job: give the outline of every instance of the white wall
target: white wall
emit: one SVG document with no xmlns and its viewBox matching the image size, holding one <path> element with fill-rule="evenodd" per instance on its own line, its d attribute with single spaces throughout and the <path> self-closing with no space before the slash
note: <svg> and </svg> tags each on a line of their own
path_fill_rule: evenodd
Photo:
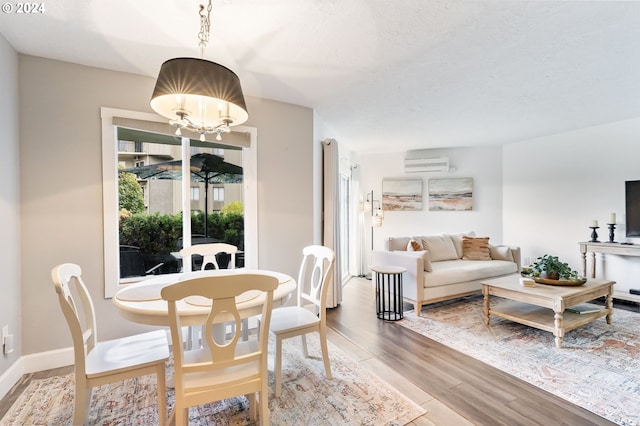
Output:
<svg viewBox="0 0 640 426">
<path fill-rule="evenodd" d="M 502 226 L 502 147 L 485 147 L 483 148 L 465 148 L 428 150 L 429 157 L 445 156 L 450 158 L 451 166 L 456 168 L 455 172 L 404 173 L 405 152 L 359 155 L 353 158 L 360 168 L 362 199 L 366 198 L 367 191 L 374 190 L 374 200 L 379 200 L 381 196 L 383 178 L 414 179 L 423 179 L 423 209 L 419 211 L 385 211 L 383 226 L 373 229 L 373 241 L 374 249 L 382 249 L 384 239 L 393 236 L 406 236 L 432 234 L 446 232 L 464 232 L 472 230 L 479 236 L 488 236 L 493 244 L 514 243 L 514 241 L 503 241 Z M 428 211 L 428 180 L 434 178 L 469 178 L 473 178 L 473 210 L 456 212 Z M 365 253 L 369 254 L 371 243 L 370 216 L 364 214 Z"/>
<path fill-rule="evenodd" d="M 0 33 L 0 92 L 0 127 L 2 134 L 0 141 L 0 183 L 0 240 L 2 244 L 2 254 L 0 258 L 0 269 L 3 275 L 0 281 L 0 330 L 4 325 L 9 325 L 9 332 L 15 336 L 14 352 L 7 355 L 0 353 L 0 376 L 21 356 L 20 309 L 21 294 L 20 277 L 20 245 L 19 164 L 18 97 L 18 55 Z"/>
<path fill-rule="evenodd" d="M 591 231 L 588 227 L 595 218 L 601 226 L 598 233 L 600 241 L 608 241 L 608 231 L 605 225 L 611 212 L 617 212 L 616 241 L 625 241 L 625 205 L 624 180 L 640 180 L 640 118 L 638 118 L 507 145 L 503 147 L 504 155 L 503 197 L 504 201 L 504 239 L 521 244 L 523 258 L 540 256 L 546 253 L 556 255 L 582 274 L 578 241 L 589 241 Z M 628 292 L 628 287 L 640 288 L 640 258 L 598 255 L 597 267 L 599 275 L 617 281 L 616 291 Z"/>
</svg>

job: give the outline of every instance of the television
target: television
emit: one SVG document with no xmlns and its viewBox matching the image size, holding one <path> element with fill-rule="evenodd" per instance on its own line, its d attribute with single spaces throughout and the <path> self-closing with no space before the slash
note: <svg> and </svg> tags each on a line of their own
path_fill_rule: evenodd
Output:
<svg viewBox="0 0 640 426">
<path fill-rule="evenodd" d="M 640 180 L 625 182 L 626 224 L 626 237 L 640 237 Z"/>
</svg>

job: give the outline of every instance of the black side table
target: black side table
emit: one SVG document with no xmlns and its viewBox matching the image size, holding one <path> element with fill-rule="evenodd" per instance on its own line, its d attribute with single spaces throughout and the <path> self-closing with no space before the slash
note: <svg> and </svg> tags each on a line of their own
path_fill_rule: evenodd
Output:
<svg viewBox="0 0 640 426">
<path fill-rule="evenodd" d="M 378 318 L 387 321 L 396 321 L 403 318 L 402 276 L 406 269 L 402 267 L 390 266 L 372 266 L 371 269 L 376 274 L 376 313 Z"/>
</svg>

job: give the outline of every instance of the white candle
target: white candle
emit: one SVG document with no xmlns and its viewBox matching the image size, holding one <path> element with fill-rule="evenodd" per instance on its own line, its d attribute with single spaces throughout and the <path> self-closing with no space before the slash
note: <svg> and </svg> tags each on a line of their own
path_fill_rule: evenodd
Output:
<svg viewBox="0 0 640 426">
<path fill-rule="evenodd" d="M 593 228 L 599 227 L 598 222 L 597 220 L 593 220 L 591 226 Z"/>
<path fill-rule="evenodd" d="M 610 215 L 609 224 L 615 224 L 616 222 L 616 213 L 614 212 L 613 211 Z"/>
</svg>

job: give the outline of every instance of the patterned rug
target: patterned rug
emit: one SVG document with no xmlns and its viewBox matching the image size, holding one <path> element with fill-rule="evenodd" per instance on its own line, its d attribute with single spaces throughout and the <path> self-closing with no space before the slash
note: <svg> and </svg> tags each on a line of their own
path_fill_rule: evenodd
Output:
<svg viewBox="0 0 640 426">
<path fill-rule="evenodd" d="M 429 305 L 423 309 L 423 317 L 417 317 L 414 311 L 407 312 L 400 324 L 423 335 L 488 364 L 621 425 L 640 426 L 640 313 L 614 309 L 612 325 L 607 325 L 605 319 L 601 318 L 565 334 L 561 350 L 556 348 L 553 334 L 491 316 L 490 327 L 485 326 L 482 311 L 482 295 L 463 298 Z"/>
<path fill-rule="evenodd" d="M 269 398 L 270 420 L 273 425 L 327 425 L 348 424 L 371 425 L 403 425 L 424 414 L 425 410 L 400 394 L 392 387 L 352 359 L 329 341 L 329 350 L 333 376 L 333 380 L 326 380 L 317 336 L 311 335 L 307 338 L 311 358 L 304 358 L 299 347 L 300 339 L 286 339 L 283 345 L 282 397 L 277 398 L 273 395 L 274 383 L 273 368 L 270 364 L 269 381 L 270 391 Z M 155 379 L 152 375 L 94 388 L 88 423 L 92 425 L 148 425 L 157 424 L 156 390 Z M 0 422 L 0 425 L 67 425 L 72 422 L 74 374 L 32 381 Z M 248 401 L 244 396 L 190 408 L 190 425 L 252 425 L 248 415 Z M 174 396 L 171 388 L 167 397 L 169 409 L 173 407 Z"/>
</svg>

